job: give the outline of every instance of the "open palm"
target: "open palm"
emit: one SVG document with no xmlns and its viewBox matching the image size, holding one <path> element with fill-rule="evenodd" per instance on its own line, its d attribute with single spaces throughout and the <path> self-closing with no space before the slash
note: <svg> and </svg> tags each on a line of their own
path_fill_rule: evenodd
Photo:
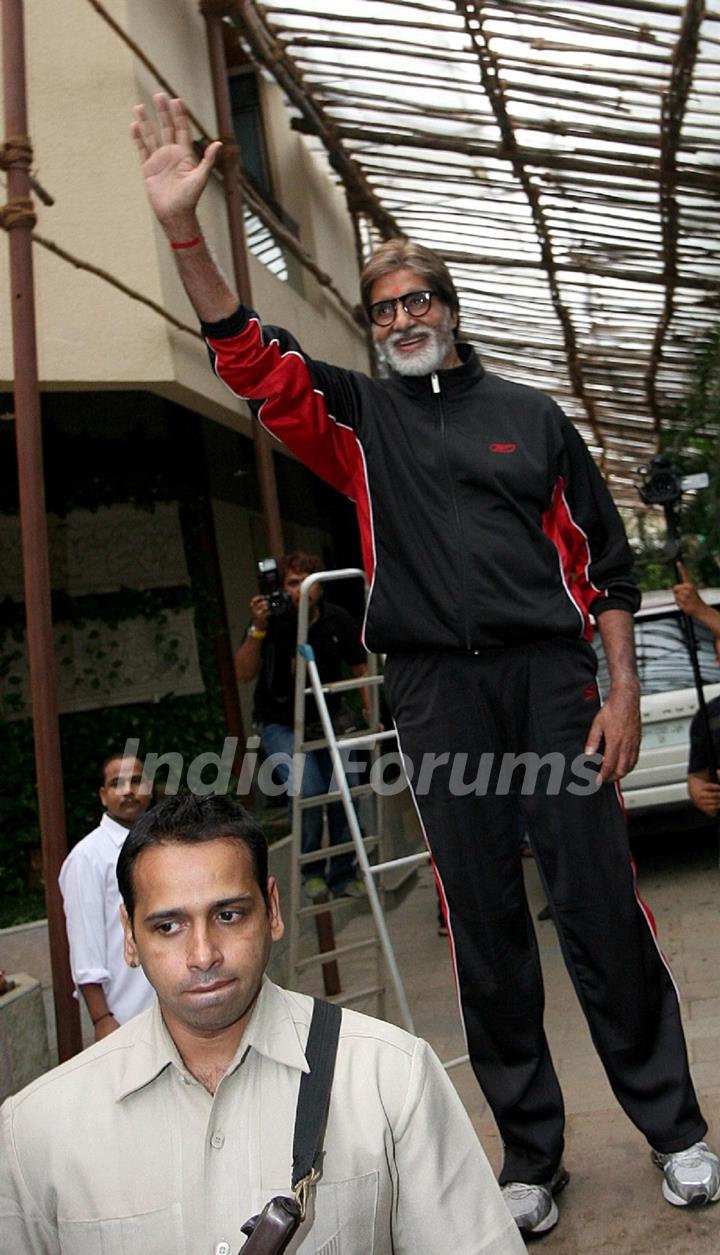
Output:
<svg viewBox="0 0 720 1255">
<path fill-rule="evenodd" d="M 140 155 L 142 172 L 151 206 L 158 219 L 163 222 L 194 211 L 205 187 L 221 144 L 217 141 L 208 145 L 200 162 L 196 161 L 191 145 L 190 126 L 181 100 L 170 100 L 163 94 L 157 94 L 154 98 L 158 118 L 159 130 L 150 121 L 143 106 L 136 106 L 130 132 Z"/>
</svg>

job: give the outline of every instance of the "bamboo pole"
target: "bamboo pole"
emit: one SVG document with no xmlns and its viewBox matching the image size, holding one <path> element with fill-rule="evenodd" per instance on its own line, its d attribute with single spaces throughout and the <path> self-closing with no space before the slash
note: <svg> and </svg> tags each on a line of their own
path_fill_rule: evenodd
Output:
<svg viewBox="0 0 720 1255">
<path fill-rule="evenodd" d="M 659 194 L 663 247 L 665 293 L 664 306 L 655 331 L 644 381 L 649 408 L 656 417 L 656 434 L 660 434 L 661 412 L 657 389 L 657 378 L 663 355 L 663 350 L 675 309 L 675 292 L 680 280 L 678 269 L 679 206 L 676 195 L 677 157 L 681 142 L 683 121 L 699 47 L 700 28 L 705 12 L 705 0 L 687 0 L 681 31 L 674 51 L 670 86 L 663 102 L 662 115 Z"/>
<path fill-rule="evenodd" d="M 462 14 L 467 32 L 477 56 L 481 79 L 501 134 L 503 149 L 526 196 L 537 235 L 541 258 L 556 315 L 561 327 L 566 351 L 568 370 L 574 393 L 582 404 L 590 427 L 602 451 L 604 447 L 595 400 L 586 387 L 581 356 L 578 351 L 578 339 L 571 312 L 564 300 L 561 286 L 558 280 L 558 264 L 551 233 L 537 184 L 529 175 L 524 152 L 518 142 L 506 102 L 504 88 L 499 79 L 497 61 L 488 46 L 484 31 L 482 8 L 477 5 L 456 0 L 456 7 Z"/>
<path fill-rule="evenodd" d="M 8 203 L 3 216 L 9 237 L 13 347 L 15 380 L 14 395 L 28 651 L 44 885 L 47 912 L 59 1059 L 64 1061 L 82 1049 L 79 1008 L 73 994 L 64 916 L 58 877 L 67 848 L 51 604 L 34 300 L 34 283 L 31 235 L 35 217 L 30 195 L 29 170 L 33 153 L 28 135 L 23 0 L 2 0 L 3 65 Z"/>
<path fill-rule="evenodd" d="M 613 160 L 606 160 L 600 153 L 596 159 L 592 159 L 551 152 L 546 149 L 523 146 L 523 154 L 526 165 L 542 170 L 589 174 L 609 180 L 622 179 L 627 187 L 634 182 L 650 182 L 657 185 L 658 176 L 657 159 L 639 159 L 637 154 L 624 155 L 613 152 Z M 487 157 L 499 160 L 507 159 L 502 144 L 472 140 L 456 139 L 450 136 L 420 136 L 413 132 L 399 133 L 343 124 L 336 126 L 337 140 L 351 139 L 380 147 L 434 149 L 480 158 Z M 713 170 L 700 170 L 687 166 L 678 169 L 677 184 L 679 188 L 693 188 L 717 193 L 720 189 L 720 172 Z M 318 134 L 304 118 L 293 118 L 292 128 L 308 134 Z M 462 182 L 467 186 L 467 172 L 461 169 Z M 424 178 L 430 177 L 434 171 L 426 167 Z"/>
</svg>

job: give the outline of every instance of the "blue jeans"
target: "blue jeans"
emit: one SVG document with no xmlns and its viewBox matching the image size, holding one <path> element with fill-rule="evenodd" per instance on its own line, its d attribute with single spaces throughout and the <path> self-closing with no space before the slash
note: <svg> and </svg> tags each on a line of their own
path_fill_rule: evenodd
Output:
<svg viewBox="0 0 720 1255">
<path fill-rule="evenodd" d="M 291 765 L 293 750 L 293 729 L 284 725 L 272 723 L 257 725 L 263 747 L 273 765 L 276 774 L 281 781 L 288 784 L 288 808 L 292 815 L 292 792 Z M 356 876 L 354 852 L 350 851 L 327 860 L 329 869 L 325 875 L 325 859 L 302 864 L 303 881 L 315 876 L 325 878 L 332 892 L 338 892 Z M 306 798 L 330 791 L 333 774 L 332 761 L 326 748 L 306 752 L 302 783 L 302 796 Z M 303 815 L 302 834 L 302 853 L 308 853 L 321 849 L 323 826 L 323 808 L 319 806 L 306 810 Z M 352 840 L 342 802 L 335 802 L 327 805 L 330 845 L 338 845 Z"/>
</svg>

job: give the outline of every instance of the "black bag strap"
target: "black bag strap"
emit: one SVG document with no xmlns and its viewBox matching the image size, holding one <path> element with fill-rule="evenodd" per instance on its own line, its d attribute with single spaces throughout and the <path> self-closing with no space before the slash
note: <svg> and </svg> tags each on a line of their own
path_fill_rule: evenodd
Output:
<svg viewBox="0 0 720 1255">
<path fill-rule="evenodd" d="M 299 1090 L 293 1142 L 293 1162 L 292 1185 L 293 1189 L 319 1167 L 332 1086 L 342 1014 L 341 1007 L 316 998 L 305 1051 L 310 1071 L 302 1074 Z"/>
</svg>

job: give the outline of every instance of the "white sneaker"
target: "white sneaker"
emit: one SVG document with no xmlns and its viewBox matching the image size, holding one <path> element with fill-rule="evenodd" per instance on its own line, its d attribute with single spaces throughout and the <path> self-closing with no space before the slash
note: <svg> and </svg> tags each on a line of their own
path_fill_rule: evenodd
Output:
<svg viewBox="0 0 720 1255">
<path fill-rule="evenodd" d="M 549 1182 L 542 1184 L 530 1184 L 519 1182 L 510 1182 L 502 1186 L 502 1194 L 508 1208 L 520 1232 L 525 1235 L 546 1233 L 556 1225 L 558 1220 L 558 1210 L 553 1195 L 559 1193 L 569 1181 L 569 1175 L 561 1164 Z"/>
<path fill-rule="evenodd" d="M 674 1206 L 700 1206 L 720 1200 L 720 1160 L 703 1140 L 682 1151 L 666 1154 L 652 1150 L 652 1161 L 663 1171 L 664 1177 L 662 1188 L 665 1199 Z"/>
<path fill-rule="evenodd" d="M 329 891 L 326 881 L 321 876 L 314 876 L 307 879 L 304 883 L 303 888 L 308 897 L 313 901 L 323 899 L 329 897 Z"/>
</svg>

